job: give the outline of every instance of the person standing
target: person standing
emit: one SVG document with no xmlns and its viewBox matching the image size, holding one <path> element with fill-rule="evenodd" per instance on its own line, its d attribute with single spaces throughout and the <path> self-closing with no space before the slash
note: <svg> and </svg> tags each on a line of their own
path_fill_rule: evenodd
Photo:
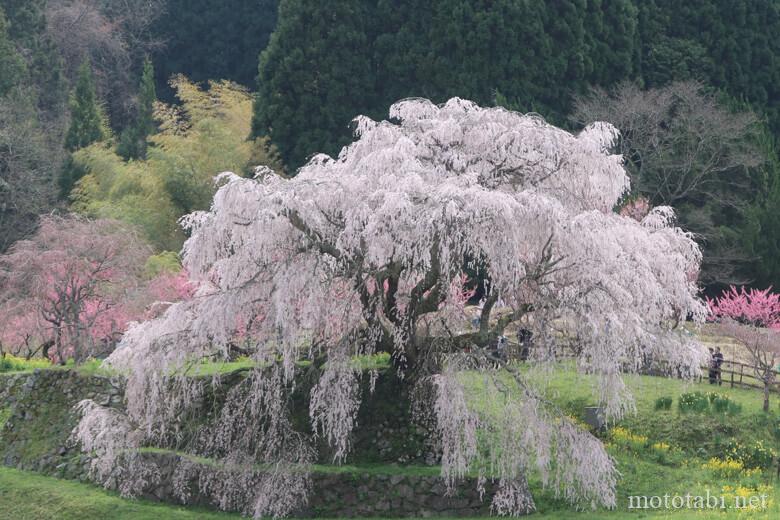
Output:
<svg viewBox="0 0 780 520">
<path fill-rule="evenodd" d="M 721 352 L 720 347 L 716 347 L 715 351 L 712 357 L 713 361 L 714 373 L 715 379 L 720 387 L 722 384 L 722 379 L 721 375 L 722 371 L 721 366 L 724 361 L 724 357 Z"/>
</svg>

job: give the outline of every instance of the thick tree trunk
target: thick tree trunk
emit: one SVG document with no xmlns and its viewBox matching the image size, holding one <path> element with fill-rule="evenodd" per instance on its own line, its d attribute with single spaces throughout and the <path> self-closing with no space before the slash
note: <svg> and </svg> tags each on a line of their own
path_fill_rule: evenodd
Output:
<svg viewBox="0 0 780 520">
<path fill-rule="evenodd" d="M 61 326 L 58 324 L 56 333 L 55 346 L 58 358 L 59 364 L 63 366 L 66 364 L 64 353 L 62 349 L 62 333 Z"/>
</svg>

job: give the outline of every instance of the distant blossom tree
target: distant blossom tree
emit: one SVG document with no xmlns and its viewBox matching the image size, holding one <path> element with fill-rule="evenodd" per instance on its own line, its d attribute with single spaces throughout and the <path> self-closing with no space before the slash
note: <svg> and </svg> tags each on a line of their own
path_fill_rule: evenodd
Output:
<svg viewBox="0 0 780 520">
<path fill-rule="evenodd" d="M 742 343 L 755 364 L 757 374 L 764 386 L 764 411 L 769 411 L 769 395 L 771 386 L 777 378 L 776 368 L 780 359 L 780 294 L 771 292 L 771 287 L 764 290 L 737 288 L 732 286 L 719 297 L 713 300 L 707 299 L 710 314 L 709 319 L 719 322 L 724 333 Z"/>
<path fill-rule="evenodd" d="M 47 345 L 45 354 L 63 364 L 69 357 L 80 363 L 88 356 L 116 341 L 116 334 L 122 332 L 132 317 L 128 303 L 131 295 L 139 290 L 144 262 L 150 251 L 131 229 L 115 221 L 103 220 L 91 221 L 77 217 L 48 216 L 41 219 L 39 228 L 34 235 L 13 245 L 6 255 L 0 256 L 0 314 L 3 324 L 0 331 L 4 343 L 10 345 Z"/>
<path fill-rule="evenodd" d="M 311 361 L 305 370 L 318 377 L 308 404 L 313 430 L 331 445 L 337 463 L 348 455 L 360 399 L 358 374 L 349 359 L 357 354 L 389 353 L 400 385 L 433 387 L 434 397 L 415 403 L 433 409 L 443 451 L 442 475 L 450 486 L 471 471 L 499 482 L 492 509 L 499 514 L 518 515 L 534 508 L 526 477 L 533 473 L 565 500 L 588 506 L 615 507 L 616 469 L 601 443 L 550 404 L 528 376 L 493 354 L 490 346 L 521 321 L 534 333 L 530 370 L 555 359 L 561 328 L 581 342 L 578 369 L 597 375 L 600 400 L 611 419 L 633 410 L 633 401 L 620 376 L 648 357 L 666 360 L 687 374 L 696 374 L 704 358 L 677 324 L 691 316 L 700 322 L 707 312 L 688 273 L 697 271 L 702 256 L 691 236 L 674 227 L 672 208 L 656 206 L 640 222 L 612 211 L 630 186 L 620 156 L 609 154 L 618 132 L 608 124 L 594 123 L 575 136 L 538 118 L 454 98 L 440 107 L 424 99 L 407 99 L 390 107 L 391 121 L 355 120 L 357 139 L 335 158 L 318 154 L 290 180 L 259 167 L 254 180 L 224 172 L 210 211 L 193 213 L 183 220 L 192 233 L 183 250 L 183 265 L 200 286 L 196 298 L 171 305 L 161 317 L 131 327 L 106 363 L 128 372 L 126 417 L 111 416 L 111 435 L 99 429 L 108 412 L 90 401 L 82 404 L 84 418 L 75 433 L 87 449 L 99 454 L 95 476 L 107 483 L 105 468 L 126 467 L 114 446 L 129 439 L 152 446 L 175 431 L 176 419 L 191 403 L 196 383 L 183 374 L 193 360 L 229 355 L 230 345 L 240 335 L 257 364 L 228 399 L 213 428 L 200 432 L 206 440 L 191 449 L 198 455 L 215 458 L 234 471 L 211 486 L 216 504 L 239 503 L 245 512 L 257 516 L 290 514 L 305 502 L 308 476 L 299 469 L 313 460 L 312 440 L 294 431 L 286 411 L 287 389 L 306 358 Z M 464 294 L 464 271 L 477 268 L 486 275 L 478 330 L 471 329 Z M 473 406 L 461 380 L 464 369 L 482 371 L 487 395 L 498 408 L 490 414 Z M 258 463 L 270 468 L 249 486 L 249 477 Z M 506 386 L 502 371 L 514 379 L 515 386 Z"/>
</svg>

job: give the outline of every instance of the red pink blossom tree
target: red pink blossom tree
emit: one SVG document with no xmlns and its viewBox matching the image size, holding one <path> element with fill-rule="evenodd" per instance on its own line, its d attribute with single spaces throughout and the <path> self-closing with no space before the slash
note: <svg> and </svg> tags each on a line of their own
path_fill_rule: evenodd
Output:
<svg viewBox="0 0 780 520">
<path fill-rule="evenodd" d="M 769 411 L 769 391 L 776 377 L 776 367 L 780 358 L 780 294 L 771 292 L 771 287 L 764 290 L 731 287 L 720 296 L 713 300 L 707 299 L 710 320 L 718 322 L 724 333 L 741 342 L 745 347 L 755 365 L 755 369 L 764 386 L 764 411 Z"/>
<path fill-rule="evenodd" d="M 186 274 L 164 273 L 150 282 L 144 278 L 143 267 L 152 251 L 133 229 L 116 221 L 106 220 L 90 220 L 74 216 L 49 216 L 42 219 L 36 233 L 27 240 L 17 242 L 6 255 L 0 257 L 0 343 L 29 357 L 38 353 L 61 363 L 70 358 L 80 363 L 91 355 L 111 351 L 130 321 L 153 316 L 148 304 L 155 300 L 175 300 L 187 295 L 189 290 Z"/>
</svg>

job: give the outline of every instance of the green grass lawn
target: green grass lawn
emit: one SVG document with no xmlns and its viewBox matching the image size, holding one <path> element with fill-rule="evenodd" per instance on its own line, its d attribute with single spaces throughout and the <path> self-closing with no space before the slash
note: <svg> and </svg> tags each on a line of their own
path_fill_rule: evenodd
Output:
<svg viewBox="0 0 780 520">
<path fill-rule="evenodd" d="M 234 514 L 218 513 L 201 509 L 158 504 L 142 500 L 125 500 L 113 493 L 88 484 L 62 480 L 0 466 L 0 520 L 161 520 L 165 519 L 182 520 L 198 519 L 209 520 L 241 518 Z M 601 518 L 616 520 L 650 518 L 698 519 L 715 517 L 737 518 L 774 519 L 780 517 L 780 510 L 774 500 L 769 510 L 753 513 L 746 511 L 738 512 L 732 509 L 719 514 L 699 511 L 679 511 L 672 514 L 662 511 L 648 513 L 627 511 L 625 504 L 621 504 L 616 511 L 577 512 L 566 509 L 560 504 L 542 495 L 538 499 L 539 512 L 530 518 L 570 519 L 585 520 Z M 672 493 L 688 490 L 694 492 L 708 485 L 697 481 L 705 476 L 698 470 L 683 469 L 679 470 L 664 469 L 653 463 L 618 455 L 618 463 L 626 478 L 620 485 L 619 493 L 627 487 L 652 494 L 662 491 Z"/>
<path fill-rule="evenodd" d="M 193 508 L 187 508 L 158 504 L 140 500 L 126 500 L 113 493 L 88 484 L 52 478 L 0 466 L 0 520 L 7 520 L 183 520 L 213 520 L 233 518 L 240 518 L 239 516 Z"/>
</svg>

